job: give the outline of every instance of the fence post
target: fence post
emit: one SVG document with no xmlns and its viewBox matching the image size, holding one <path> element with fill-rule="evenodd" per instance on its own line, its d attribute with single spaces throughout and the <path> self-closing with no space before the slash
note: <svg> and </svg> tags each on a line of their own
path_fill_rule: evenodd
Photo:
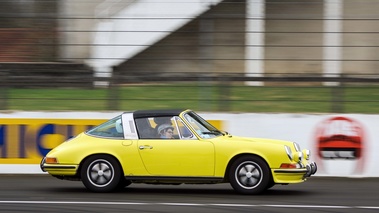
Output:
<svg viewBox="0 0 379 213">
<path fill-rule="evenodd" d="M 204 75 L 200 74 L 199 77 L 198 83 L 199 95 L 199 110 L 206 111 L 210 111 L 212 110 L 213 102 L 212 97 L 213 91 L 212 93 L 213 87 L 213 80 L 211 76 Z"/>
<path fill-rule="evenodd" d="M 110 110 L 119 110 L 120 100 L 119 102 L 120 96 L 120 91 L 118 83 L 118 76 L 117 76 L 113 73 L 112 77 L 110 77 L 109 82 L 107 102 L 107 109 Z"/>
<path fill-rule="evenodd" d="M 218 81 L 219 83 L 219 96 L 218 107 L 219 111 L 230 111 L 231 107 L 230 106 L 230 99 L 229 101 L 230 95 L 230 86 L 227 77 L 220 77 Z"/>
<path fill-rule="evenodd" d="M 344 111 L 344 84 L 343 75 L 340 75 L 340 83 L 336 85 L 332 86 L 331 91 L 332 98 L 331 103 L 331 112 L 334 113 L 343 113 Z"/>
<path fill-rule="evenodd" d="M 0 70 L 0 110 L 7 110 L 8 108 L 8 81 L 7 83 L 8 77 L 8 72 L 1 69 Z"/>
</svg>

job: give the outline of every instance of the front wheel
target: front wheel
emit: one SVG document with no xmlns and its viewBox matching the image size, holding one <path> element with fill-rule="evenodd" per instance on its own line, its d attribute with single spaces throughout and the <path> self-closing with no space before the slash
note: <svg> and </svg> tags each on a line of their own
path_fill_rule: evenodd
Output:
<svg viewBox="0 0 379 213">
<path fill-rule="evenodd" d="M 262 192 L 268 188 L 271 180 L 270 171 L 266 163 L 261 158 L 254 156 L 245 156 L 236 160 L 232 165 L 229 172 L 229 177 L 230 183 L 234 190 L 240 193 L 245 194 L 258 194 Z"/>
<path fill-rule="evenodd" d="M 110 156 L 102 155 L 98 156 L 92 156 L 85 160 L 82 166 L 81 171 L 81 177 L 82 181 L 86 188 L 92 191 L 97 192 L 109 192 L 113 191 L 118 188 L 119 185 L 122 180 L 122 172 L 117 160 Z"/>
</svg>

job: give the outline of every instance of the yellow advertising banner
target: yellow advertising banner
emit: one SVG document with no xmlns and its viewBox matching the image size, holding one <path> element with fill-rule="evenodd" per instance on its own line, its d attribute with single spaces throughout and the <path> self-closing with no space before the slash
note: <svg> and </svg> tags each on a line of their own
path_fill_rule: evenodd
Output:
<svg viewBox="0 0 379 213">
<path fill-rule="evenodd" d="M 45 155 L 53 148 L 68 139 L 105 121 L 106 120 L 80 119 L 0 119 L 0 164 L 38 164 Z"/>
</svg>

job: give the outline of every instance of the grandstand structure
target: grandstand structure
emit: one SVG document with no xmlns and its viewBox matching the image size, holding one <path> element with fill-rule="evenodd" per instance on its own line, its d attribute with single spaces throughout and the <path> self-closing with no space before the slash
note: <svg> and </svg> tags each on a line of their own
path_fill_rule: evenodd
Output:
<svg viewBox="0 0 379 213">
<path fill-rule="evenodd" d="M 305 73 L 334 77 L 345 74 L 377 74 L 379 43 L 378 37 L 379 2 L 367 0 L 356 1 L 350 0 L 311 0 L 307 1 L 285 0 L 90 0 L 72 0 L 56 1 L 36 0 L 32 6 L 30 1 L 9 1 L 4 1 L 9 7 L 18 8 L 18 13 L 8 13 L 6 9 L 0 9 L 0 18 L 12 24 L 4 24 L 0 29 L 0 40 L 3 50 L 0 55 L 0 62 L 50 62 L 54 61 L 76 63 L 81 63 L 92 68 L 96 76 L 110 76 L 114 73 L 122 74 L 129 73 L 158 72 L 193 73 L 197 72 L 216 73 L 243 73 L 248 76 L 263 76 L 268 74 Z M 16 23 L 8 20 L 24 20 Z"/>
</svg>

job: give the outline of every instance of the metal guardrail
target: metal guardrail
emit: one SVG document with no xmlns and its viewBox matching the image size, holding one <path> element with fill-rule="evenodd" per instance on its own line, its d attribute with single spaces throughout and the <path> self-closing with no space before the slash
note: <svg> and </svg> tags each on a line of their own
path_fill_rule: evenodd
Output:
<svg viewBox="0 0 379 213">
<path fill-rule="evenodd" d="M 111 77 L 88 77 L 88 75 L 83 76 L 79 73 L 76 75 L 70 75 L 54 77 L 41 75 L 21 76 L 10 76 L 8 72 L 0 72 L 0 110 L 9 110 L 9 101 L 15 98 L 10 96 L 9 91 L 15 88 L 33 89 L 36 88 L 73 88 L 86 89 L 95 88 L 95 82 L 104 82 L 109 86 L 102 88 L 108 91 L 104 100 L 106 103 L 105 110 L 120 110 L 122 107 L 123 96 L 120 88 L 131 85 L 158 85 L 165 84 L 165 85 L 185 83 L 194 83 L 195 87 L 199 87 L 200 93 L 207 95 L 208 87 L 217 87 L 217 100 L 209 100 L 217 103 L 218 104 L 217 111 L 230 111 L 233 100 L 232 91 L 235 85 L 242 86 L 247 86 L 246 82 L 263 82 L 268 86 L 290 87 L 299 84 L 311 87 L 313 86 L 322 87 L 326 83 L 333 83 L 333 86 L 327 86 L 330 90 L 330 112 L 335 112 L 339 113 L 344 112 L 344 105 L 346 101 L 344 92 L 346 88 L 352 85 L 359 85 L 363 86 L 372 85 L 378 85 L 379 81 L 379 75 L 365 75 L 361 74 L 357 75 L 346 75 L 327 77 L 316 74 L 296 74 L 292 73 L 282 74 L 266 74 L 263 76 L 247 76 L 242 73 L 154 73 L 145 72 L 132 75 L 124 75 L 116 74 Z M 204 102 L 201 97 L 190 97 L 193 98 L 198 98 L 198 102 Z M 146 98 L 146 100 L 154 102 L 153 98 Z M 139 101 L 145 97 L 139 97 L 140 98 L 134 101 Z"/>
<path fill-rule="evenodd" d="M 331 103 L 330 112 L 340 113 L 344 112 L 344 101 L 345 103 L 344 92 L 346 86 L 353 85 L 375 85 L 379 83 L 379 75 L 368 74 L 332 76 L 322 76 L 319 74 L 295 74 L 291 73 L 283 74 L 265 74 L 265 76 L 247 76 L 242 73 L 219 73 L 215 74 L 203 73 L 139 73 L 139 75 L 114 75 L 112 78 L 108 79 L 110 83 L 110 89 L 113 89 L 111 101 L 109 103 L 109 109 L 119 109 L 119 100 L 120 94 L 117 94 L 117 88 L 125 84 L 142 83 L 152 83 L 189 82 L 197 82 L 204 86 L 208 81 L 218 86 L 219 94 L 219 111 L 229 111 L 231 101 L 230 97 L 234 82 L 244 85 L 247 85 L 243 83 L 259 82 L 263 82 L 267 84 L 274 84 L 278 83 L 283 86 L 290 86 L 294 84 L 306 84 L 316 86 L 331 85 L 330 88 L 332 97 L 330 101 Z"/>
<path fill-rule="evenodd" d="M 208 81 L 215 81 L 219 82 L 223 81 L 234 82 L 304 82 L 320 82 L 355 83 L 379 83 L 379 75 L 370 74 L 348 75 L 344 74 L 331 76 L 321 76 L 321 74 L 293 74 L 289 73 L 273 74 L 268 73 L 263 76 L 249 76 L 244 73 L 219 73 L 215 74 L 201 73 L 156 73 L 144 72 L 137 75 L 115 75 L 111 78 L 108 78 L 112 81 L 123 83 L 140 82 L 171 82 L 176 81 L 185 82 Z"/>
<path fill-rule="evenodd" d="M 379 83 L 379 75 L 344 75 L 332 77 L 316 75 L 298 74 L 265 74 L 265 76 L 247 76 L 242 73 L 223 73 L 217 74 L 195 73 L 142 73 L 138 75 L 115 75 L 112 77 L 94 77 L 86 75 L 81 75 L 80 73 L 64 76 L 54 76 L 54 74 L 49 76 L 44 75 L 14 76 L 0 71 L 0 81 L 3 87 L 13 88 L 26 87 L 37 88 L 62 87 L 73 88 L 71 87 L 82 88 L 88 88 L 94 86 L 93 82 L 99 81 L 104 82 L 111 82 L 115 84 L 139 83 L 158 82 L 196 82 L 203 81 L 226 82 L 284 82 L 291 83 L 312 82 L 317 83 L 334 82 L 338 84 L 351 83 Z"/>
</svg>

